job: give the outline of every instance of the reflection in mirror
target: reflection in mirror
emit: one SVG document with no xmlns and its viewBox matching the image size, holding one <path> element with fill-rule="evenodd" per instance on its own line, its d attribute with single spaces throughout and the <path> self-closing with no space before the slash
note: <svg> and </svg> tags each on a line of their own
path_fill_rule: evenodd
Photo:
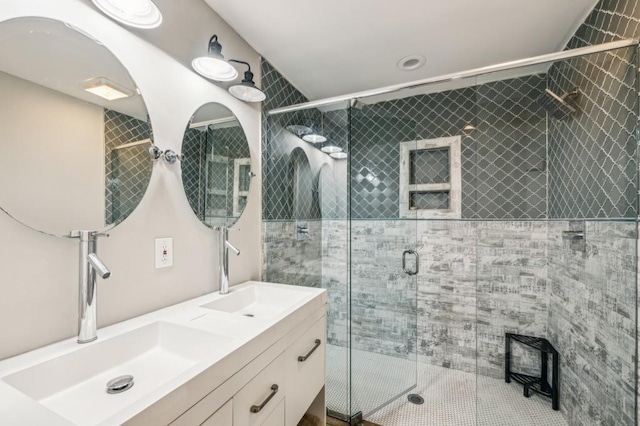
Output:
<svg viewBox="0 0 640 426">
<path fill-rule="evenodd" d="M 69 24 L 44 18 L 17 18 L 0 23 L 0 123 L 0 142 L 3 154 L 0 158 L 0 207 L 20 222 L 42 232 L 62 236 L 75 229 L 104 230 L 123 221 L 136 207 L 146 191 L 152 168 L 152 162 L 147 151 L 151 143 L 151 129 L 148 123 L 146 107 L 135 83 L 118 59 L 98 41 Z"/>
<path fill-rule="evenodd" d="M 310 219 L 320 217 L 318 198 L 318 179 L 313 177 L 308 158 L 304 151 L 300 148 L 295 148 L 292 152 L 289 161 L 289 185 L 290 203 L 292 210 L 292 218 L 297 219 Z"/>
<path fill-rule="evenodd" d="M 200 107 L 192 117 L 184 135 L 182 150 L 183 158 L 181 165 L 183 183 L 186 194 L 193 211 L 204 224 L 210 227 L 222 226 L 231 227 L 241 215 L 246 205 L 250 189 L 251 173 L 251 162 L 248 142 L 238 120 L 228 108 L 216 103 L 209 103 Z"/>
<path fill-rule="evenodd" d="M 333 219 L 343 218 L 347 216 L 347 187 L 344 185 L 340 185 L 340 182 L 346 182 L 347 178 L 346 173 L 347 168 L 344 162 L 337 162 L 332 165 L 326 163 L 322 165 L 319 173 L 318 182 L 318 203 L 320 207 L 320 218 Z"/>
</svg>

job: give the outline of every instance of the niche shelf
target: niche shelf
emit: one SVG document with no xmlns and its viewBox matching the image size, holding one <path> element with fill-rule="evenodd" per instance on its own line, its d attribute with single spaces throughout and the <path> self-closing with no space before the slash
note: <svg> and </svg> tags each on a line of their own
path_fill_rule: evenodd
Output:
<svg viewBox="0 0 640 426">
<path fill-rule="evenodd" d="M 461 218 L 461 136 L 403 142 L 400 145 L 400 218 Z"/>
</svg>

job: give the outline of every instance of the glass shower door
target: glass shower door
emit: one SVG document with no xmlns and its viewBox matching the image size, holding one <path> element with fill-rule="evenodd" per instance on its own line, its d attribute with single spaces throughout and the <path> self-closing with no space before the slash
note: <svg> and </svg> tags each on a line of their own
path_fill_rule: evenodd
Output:
<svg viewBox="0 0 640 426">
<path fill-rule="evenodd" d="M 401 153 L 408 155 L 416 148 L 416 124 L 396 111 L 392 116 L 368 104 L 362 108 L 351 108 L 349 112 L 350 128 L 349 134 L 350 230 L 350 413 L 352 417 L 362 414 L 365 418 L 404 394 L 417 385 L 416 363 L 417 307 L 417 276 L 419 265 L 417 249 L 417 226 L 415 206 L 411 203 L 424 202 L 424 194 L 410 190 L 409 173 Z"/>
</svg>

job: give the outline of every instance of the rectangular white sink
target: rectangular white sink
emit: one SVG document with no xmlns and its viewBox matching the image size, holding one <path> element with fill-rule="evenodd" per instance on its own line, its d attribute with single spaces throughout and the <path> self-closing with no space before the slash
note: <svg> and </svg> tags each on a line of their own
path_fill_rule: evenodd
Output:
<svg viewBox="0 0 640 426">
<path fill-rule="evenodd" d="M 280 314 L 308 296 L 308 292 L 297 290 L 294 288 L 278 288 L 273 286 L 261 285 L 254 285 L 239 289 L 231 289 L 230 293 L 223 296 L 219 299 L 201 306 L 201 307 L 217 311 L 243 315 L 248 317 L 265 318 L 271 318 Z"/>
<path fill-rule="evenodd" d="M 74 423 L 84 425 L 98 424 L 167 383 L 187 372 L 201 362 L 211 360 L 217 353 L 224 354 L 226 343 L 232 343 L 232 338 L 209 333 L 167 322 L 156 322 L 106 340 L 92 343 L 88 346 L 5 377 L 3 381 Z M 111 379 L 124 375 L 133 375 L 135 385 L 121 394 L 107 394 L 106 385 Z"/>
</svg>

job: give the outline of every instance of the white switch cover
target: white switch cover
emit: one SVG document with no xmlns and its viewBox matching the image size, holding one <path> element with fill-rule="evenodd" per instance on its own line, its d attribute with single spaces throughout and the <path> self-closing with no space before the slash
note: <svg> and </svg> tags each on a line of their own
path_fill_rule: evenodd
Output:
<svg viewBox="0 0 640 426">
<path fill-rule="evenodd" d="M 173 266 L 173 255 L 172 238 L 160 238 L 155 240 L 155 264 L 156 268 L 162 268 L 169 267 Z"/>
</svg>

